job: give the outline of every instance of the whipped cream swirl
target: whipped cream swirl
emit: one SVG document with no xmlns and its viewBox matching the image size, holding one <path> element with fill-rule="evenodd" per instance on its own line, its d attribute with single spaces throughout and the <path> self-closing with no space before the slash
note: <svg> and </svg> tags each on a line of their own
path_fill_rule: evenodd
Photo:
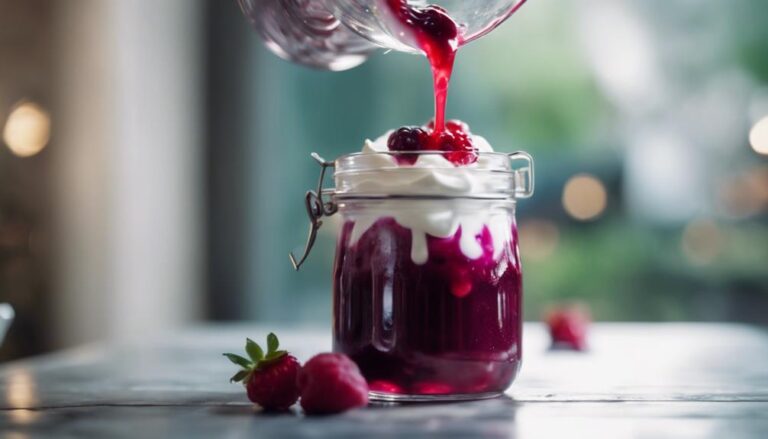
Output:
<svg viewBox="0 0 768 439">
<path fill-rule="evenodd" d="M 471 259 L 477 259 L 484 255 L 478 237 L 486 226 L 490 232 L 493 240 L 494 258 L 498 258 L 511 237 L 510 213 L 492 209 L 467 209 L 465 200 L 422 200 L 418 209 L 402 200 L 382 200 L 379 208 L 353 215 L 355 222 L 349 245 L 354 245 L 369 228 L 383 217 L 392 217 L 400 225 L 411 230 L 412 236 L 411 258 L 415 264 L 425 264 L 429 257 L 427 235 L 442 238 L 451 238 L 461 229 L 460 247 L 463 254 Z M 400 166 L 407 167 L 409 172 L 383 173 L 370 172 L 344 176 L 344 184 L 351 192 L 382 195 L 393 194 L 405 195 L 425 193 L 458 197 L 493 191 L 493 178 L 476 170 L 491 169 L 489 164 L 482 154 L 475 163 L 457 167 L 441 154 L 421 154 L 413 165 L 398 165 L 396 158 L 388 154 L 371 155 L 368 160 L 376 160 L 382 169 L 390 169 Z M 373 141 L 366 140 L 361 153 L 378 153 L 389 152 L 387 142 L 391 131 Z M 472 134 L 473 145 L 481 152 L 494 152 L 486 138 Z"/>
</svg>

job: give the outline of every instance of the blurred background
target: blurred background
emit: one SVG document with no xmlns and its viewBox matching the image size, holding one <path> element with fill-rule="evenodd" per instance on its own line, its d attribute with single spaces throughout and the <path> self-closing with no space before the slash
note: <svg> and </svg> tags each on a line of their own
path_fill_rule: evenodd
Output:
<svg viewBox="0 0 768 439">
<path fill-rule="evenodd" d="M 321 325 L 330 323 L 330 287 L 335 228 L 326 227 L 306 267 L 293 273 L 286 254 L 303 246 L 307 225 L 302 195 L 316 183 L 318 167 L 307 156 L 313 150 L 328 158 L 360 149 L 364 140 L 397 126 L 422 123 L 432 116 L 431 79 L 423 57 L 383 52 L 355 70 L 339 73 L 320 72 L 289 64 L 266 51 L 232 0 L 0 0 L 0 301 L 14 305 L 17 318 L 0 353 L 3 360 L 99 340 L 134 341 L 200 321 L 244 320 Z M 498 30 L 465 48 L 459 56 L 449 101 L 448 116 L 465 120 L 500 151 L 527 150 L 538 164 L 536 197 L 520 203 L 518 215 L 524 267 L 526 318 L 536 321 L 551 303 L 572 300 L 588 303 L 596 320 L 692 321 L 737 321 L 768 325 L 768 25 L 768 3 L 763 0 L 532 0 Z"/>
</svg>

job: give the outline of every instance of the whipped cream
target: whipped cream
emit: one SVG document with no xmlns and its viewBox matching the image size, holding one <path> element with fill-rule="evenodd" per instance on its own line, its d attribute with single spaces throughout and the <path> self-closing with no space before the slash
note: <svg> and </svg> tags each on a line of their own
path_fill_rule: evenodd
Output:
<svg viewBox="0 0 768 439">
<path fill-rule="evenodd" d="M 354 224 L 349 244 L 353 246 L 371 226 L 383 217 L 393 217 L 397 223 L 412 232 L 411 258 L 415 264 L 425 264 L 429 258 L 427 235 L 442 238 L 454 237 L 461 226 L 460 248 L 463 254 L 472 260 L 484 256 L 478 237 L 487 226 L 493 239 L 494 258 L 498 258 L 511 238 L 510 214 L 500 209 L 468 209 L 466 200 L 420 200 L 418 208 L 413 207 L 414 201 L 394 200 L 382 200 L 378 207 L 354 215 Z M 420 155 L 414 165 L 402 165 L 408 167 L 408 172 L 386 173 L 364 173 L 344 176 L 345 185 L 352 192 L 371 194 L 423 194 L 444 195 L 458 197 L 493 191 L 493 178 L 476 170 L 490 169 L 488 161 L 481 155 L 475 163 L 464 166 L 455 166 L 441 154 Z M 361 153 L 376 153 L 389 152 L 387 144 L 391 131 L 373 141 L 366 140 Z M 390 169 L 400 166 L 392 155 L 380 154 L 369 158 L 383 169 Z M 482 136 L 472 135 L 473 144 L 481 152 L 493 152 L 492 146 Z"/>
</svg>

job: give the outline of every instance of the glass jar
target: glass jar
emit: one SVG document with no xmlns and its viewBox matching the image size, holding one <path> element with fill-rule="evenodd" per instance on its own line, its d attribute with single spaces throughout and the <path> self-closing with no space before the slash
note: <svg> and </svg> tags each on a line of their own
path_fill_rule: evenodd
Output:
<svg viewBox="0 0 768 439">
<path fill-rule="evenodd" d="M 528 153 L 481 153 L 477 165 L 456 167 L 445 160 L 427 168 L 401 165 L 405 154 L 422 155 L 442 153 L 422 152 L 418 153 L 373 153 L 344 155 L 331 164 L 315 156 L 323 168 L 318 191 L 307 193 L 307 205 L 313 225 L 308 243 L 310 248 L 322 217 L 339 213 L 343 223 L 337 245 L 333 278 L 333 351 L 345 353 L 357 363 L 368 381 L 373 399 L 396 401 L 423 401 L 477 399 L 497 396 L 504 392 L 515 378 L 521 362 L 522 286 L 515 213 L 516 199 L 533 195 L 533 163 Z M 335 167 L 335 189 L 322 189 L 322 180 L 329 167 Z M 398 161 L 381 159 L 387 155 L 397 155 Z M 303 262 L 291 257 L 297 269 Z M 366 184 L 374 180 L 393 184 Z M 439 180 L 441 184 L 429 184 L 431 178 Z"/>
</svg>

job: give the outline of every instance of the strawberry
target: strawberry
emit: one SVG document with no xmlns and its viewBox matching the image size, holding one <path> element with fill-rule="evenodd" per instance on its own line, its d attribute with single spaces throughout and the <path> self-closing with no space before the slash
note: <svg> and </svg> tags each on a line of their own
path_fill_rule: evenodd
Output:
<svg viewBox="0 0 768 439">
<path fill-rule="evenodd" d="M 589 313 L 583 307 L 577 306 L 570 306 L 553 309 L 549 312 L 546 319 L 552 341 L 552 346 L 555 348 L 567 349 L 579 351 L 587 350 L 587 330 L 590 323 Z"/>
<path fill-rule="evenodd" d="M 301 367 L 296 358 L 290 355 L 285 350 L 278 350 L 279 344 L 278 338 L 271 332 L 267 338 L 268 349 L 265 355 L 261 347 L 251 339 L 247 339 L 245 348 L 249 358 L 229 353 L 222 354 L 232 362 L 242 368 L 229 381 L 234 382 L 242 382 L 246 388 L 248 398 L 266 410 L 275 411 L 283 411 L 288 409 L 297 401 L 299 394 L 297 379 Z"/>
<path fill-rule="evenodd" d="M 338 413 L 355 408 L 367 406 L 368 400 L 368 386 L 357 365 L 346 355 L 338 353 L 324 353 L 315 356 L 306 363 L 299 374 L 298 384 L 301 390 L 301 406 L 307 414 L 329 414 Z"/>
</svg>

